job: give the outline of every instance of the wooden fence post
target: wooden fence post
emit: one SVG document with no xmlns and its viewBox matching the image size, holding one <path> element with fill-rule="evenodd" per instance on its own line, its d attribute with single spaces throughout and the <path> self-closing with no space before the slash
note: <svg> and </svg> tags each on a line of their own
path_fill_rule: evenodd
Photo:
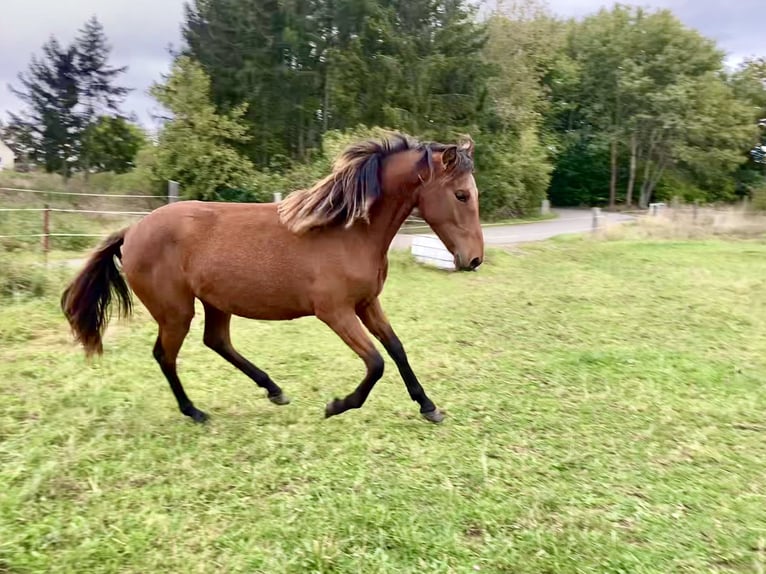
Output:
<svg viewBox="0 0 766 574">
<path fill-rule="evenodd" d="M 600 228 L 601 224 L 601 208 L 599 207 L 592 208 L 593 219 L 592 228 L 593 232 L 595 232 Z"/>
</svg>

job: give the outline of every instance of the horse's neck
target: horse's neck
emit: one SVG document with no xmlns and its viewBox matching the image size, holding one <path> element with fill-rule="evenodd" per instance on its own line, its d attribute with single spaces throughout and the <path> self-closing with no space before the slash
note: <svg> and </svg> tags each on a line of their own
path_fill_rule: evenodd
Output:
<svg viewBox="0 0 766 574">
<path fill-rule="evenodd" d="M 390 156 L 385 159 L 381 175 L 381 196 L 372 207 L 369 216 L 369 226 L 364 232 L 377 256 L 385 257 L 396 234 L 417 203 L 416 190 L 421 185 L 426 173 L 419 173 L 416 167 L 421 161 L 423 151 L 418 150 L 410 150 Z"/>
<path fill-rule="evenodd" d="M 369 230 L 374 242 L 376 250 L 382 255 L 386 254 L 395 236 L 414 208 L 416 203 L 414 190 L 406 189 L 384 192 L 371 213 Z"/>
</svg>

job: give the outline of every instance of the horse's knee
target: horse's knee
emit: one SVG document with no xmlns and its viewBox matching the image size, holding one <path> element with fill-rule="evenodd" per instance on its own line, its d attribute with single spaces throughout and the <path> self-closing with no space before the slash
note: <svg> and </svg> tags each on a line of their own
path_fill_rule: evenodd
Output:
<svg viewBox="0 0 766 574">
<path fill-rule="evenodd" d="M 383 358 L 377 351 L 367 359 L 368 376 L 371 380 L 376 381 L 383 377 L 385 367 L 385 363 Z"/>
<path fill-rule="evenodd" d="M 152 353 L 155 360 L 160 364 L 162 364 L 164 354 L 162 348 L 161 343 L 159 338 L 158 338 L 153 349 Z"/>
</svg>

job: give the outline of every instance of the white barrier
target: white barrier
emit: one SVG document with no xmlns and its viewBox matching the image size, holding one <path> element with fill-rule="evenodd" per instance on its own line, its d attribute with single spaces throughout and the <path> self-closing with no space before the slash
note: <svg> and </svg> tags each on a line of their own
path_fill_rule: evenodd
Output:
<svg viewBox="0 0 766 574">
<path fill-rule="evenodd" d="M 447 249 L 437 236 L 429 234 L 421 234 L 412 236 L 411 253 L 417 262 L 433 266 L 444 269 L 454 270 L 455 268 L 453 255 Z"/>
</svg>

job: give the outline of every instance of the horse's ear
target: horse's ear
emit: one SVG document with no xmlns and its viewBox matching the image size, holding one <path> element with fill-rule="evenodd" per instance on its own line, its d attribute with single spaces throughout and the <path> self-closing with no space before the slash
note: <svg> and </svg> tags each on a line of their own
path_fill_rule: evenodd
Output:
<svg viewBox="0 0 766 574">
<path fill-rule="evenodd" d="M 458 147 L 455 145 L 451 145 L 446 147 L 442 153 L 441 159 L 445 170 L 448 171 L 455 167 L 458 157 Z"/>
<path fill-rule="evenodd" d="M 474 142 L 470 135 L 465 134 L 461 139 L 460 145 L 460 149 L 465 151 L 468 153 L 469 157 L 473 158 L 474 154 Z"/>
</svg>

